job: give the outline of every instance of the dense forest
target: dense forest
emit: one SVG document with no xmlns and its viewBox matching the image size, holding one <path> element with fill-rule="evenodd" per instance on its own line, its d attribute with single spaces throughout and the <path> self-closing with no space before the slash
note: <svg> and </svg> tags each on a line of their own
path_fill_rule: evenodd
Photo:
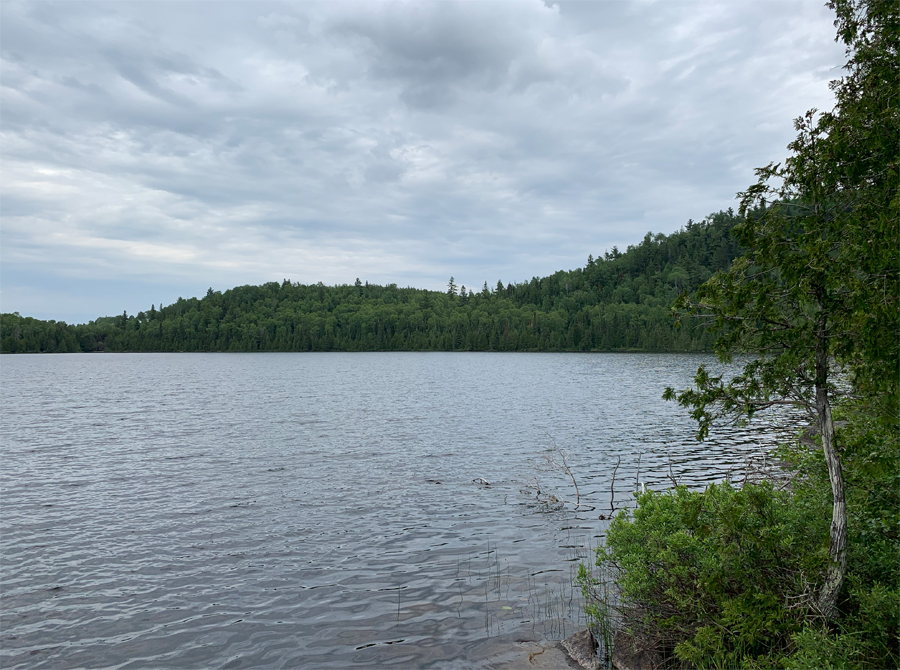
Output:
<svg viewBox="0 0 900 670">
<path fill-rule="evenodd" d="M 484 285 L 479 291 L 456 286 L 452 278 L 445 292 L 362 283 L 332 286 L 272 282 L 259 286 L 244 286 L 221 292 L 209 290 L 204 298 L 181 299 L 170 305 L 75 325 L 8 314 L 0 316 L 0 349 L 3 353 L 116 351 L 383 351 L 406 350 L 518 351 L 710 351 L 714 340 L 701 323 L 688 322 L 677 328 L 670 306 L 681 293 L 694 291 L 717 271 L 727 269 L 741 250 L 731 231 L 740 219 L 732 210 L 715 213 L 670 235 L 648 233 L 641 242 L 621 253 L 616 247 L 596 259 L 589 256 L 585 267 L 519 283 Z"/>
</svg>

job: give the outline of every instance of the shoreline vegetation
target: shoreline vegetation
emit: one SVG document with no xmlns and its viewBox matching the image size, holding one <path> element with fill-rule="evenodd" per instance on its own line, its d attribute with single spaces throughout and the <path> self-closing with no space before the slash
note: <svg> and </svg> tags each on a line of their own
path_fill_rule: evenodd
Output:
<svg viewBox="0 0 900 670">
<path fill-rule="evenodd" d="M 180 299 L 169 306 L 153 305 L 138 314 L 99 318 L 86 324 L 72 325 L 59 321 L 44 321 L 14 313 L 0 314 L 0 353 L 135 352 L 370 351 L 628 351 L 652 352 L 711 351 L 715 340 L 702 324 L 686 322 L 679 328 L 673 320 L 671 305 L 683 291 L 693 292 L 717 271 L 728 268 L 742 250 L 731 232 L 741 219 L 730 210 L 715 213 L 668 236 L 647 234 L 641 242 L 621 252 L 615 247 L 596 260 L 590 256 L 585 267 L 515 284 L 483 285 L 479 291 L 456 285 L 452 277 L 445 292 L 377 285 L 356 280 L 355 284 L 331 286 L 272 282 L 259 286 L 242 286 L 223 292 L 209 290 L 203 298 Z"/>
<path fill-rule="evenodd" d="M 775 477 L 738 486 L 726 481 L 695 492 L 683 487 L 637 493 L 637 508 L 614 517 L 593 566 L 582 565 L 578 576 L 600 652 L 597 663 L 620 668 L 729 668 L 802 670 L 900 667 L 900 247 L 900 6 L 896 0 L 835 0 L 828 3 L 848 57 L 843 77 L 832 82 L 835 109 L 819 115 L 814 109 L 796 121 L 789 159 L 757 170 L 758 181 L 740 195 L 742 221 L 732 229 L 745 252 L 727 269 L 677 300 L 676 308 L 716 329 L 715 353 L 723 362 L 748 353 L 753 359 L 732 379 L 717 377 L 701 366 L 689 390 L 666 389 L 663 397 L 681 404 L 697 422 L 700 441 L 721 422 L 745 422 L 779 405 L 800 409 L 795 439 L 775 451 L 791 478 Z"/>
</svg>

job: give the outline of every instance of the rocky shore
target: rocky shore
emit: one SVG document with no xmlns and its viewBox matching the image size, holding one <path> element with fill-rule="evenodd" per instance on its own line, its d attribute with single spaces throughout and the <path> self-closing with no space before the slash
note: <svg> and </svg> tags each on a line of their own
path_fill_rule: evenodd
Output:
<svg viewBox="0 0 900 670">
<path fill-rule="evenodd" d="M 498 667 L 497 670 L 513 670 L 521 668 L 533 668 L 543 670 L 567 670 L 571 669 L 600 670 L 600 660 L 597 654 L 597 643 L 589 630 L 583 630 L 558 643 L 543 645 L 536 642 L 521 642 L 521 654 L 516 660 Z M 645 649 L 623 630 L 615 635 L 612 666 L 616 670 L 654 670 L 661 665 L 662 659 L 656 652 Z"/>
</svg>

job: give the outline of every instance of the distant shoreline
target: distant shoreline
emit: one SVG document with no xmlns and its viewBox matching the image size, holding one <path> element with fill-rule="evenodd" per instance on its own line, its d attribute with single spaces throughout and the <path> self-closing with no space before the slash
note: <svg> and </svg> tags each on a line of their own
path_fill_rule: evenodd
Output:
<svg viewBox="0 0 900 670">
<path fill-rule="evenodd" d="M 714 355 L 713 351 L 698 350 L 694 351 L 636 350 L 593 350 L 589 351 L 573 350 L 520 350 L 508 351 L 486 350 L 348 350 L 286 351 L 193 351 L 137 350 L 109 351 L 43 352 L 39 351 L 17 352 L 11 352 L 1 351 L 0 355 L 26 355 L 105 354 L 111 355 L 126 354 L 270 354 L 340 354 L 407 353 L 428 354 L 432 353 L 447 354 L 569 354 L 596 355 L 692 355 L 703 354 Z"/>
</svg>

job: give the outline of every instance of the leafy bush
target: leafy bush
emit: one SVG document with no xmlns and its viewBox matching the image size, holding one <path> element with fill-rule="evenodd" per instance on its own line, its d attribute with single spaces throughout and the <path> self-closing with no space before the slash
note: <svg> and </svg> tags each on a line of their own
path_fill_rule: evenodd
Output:
<svg viewBox="0 0 900 670">
<path fill-rule="evenodd" d="M 826 574 L 831 500 L 829 478 L 821 450 L 810 438 L 781 450 L 779 456 L 796 472 L 789 490 L 779 490 L 772 482 L 736 488 L 725 482 L 698 493 L 682 487 L 663 493 L 651 492 L 638 495 L 638 506 L 630 516 L 623 511 L 610 525 L 605 546 L 598 550 L 597 562 L 603 574 L 616 574 L 617 592 L 606 588 L 600 595 L 605 602 L 589 601 L 588 613 L 598 620 L 601 613 L 609 641 L 611 620 L 664 655 L 668 667 L 729 668 L 900 668 L 900 436 L 895 415 L 860 399 L 837 409 L 848 512 L 848 575 L 839 602 L 839 617 L 827 623 L 817 610 L 812 596 Z M 593 578 L 583 570 L 581 583 L 589 594 Z"/>
<path fill-rule="evenodd" d="M 821 501 L 806 497 L 801 505 L 791 493 L 777 490 L 771 483 L 735 488 L 727 484 L 713 485 L 703 492 L 693 492 L 681 487 L 665 493 L 648 492 L 640 495 L 632 518 L 622 512 L 610 526 L 606 546 L 599 550 L 598 562 L 618 568 L 624 624 L 632 633 L 653 644 L 674 666 L 703 667 L 733 667 L 750 662 L 763 663 L 766 657 L 789 650 L 792 636 L 801 632 L 809 611 L 808 588 L 810 578 L 823 570 L 827 557 L 828 515 L 824 509 L 810 510 L 808 506 L 821 507 Z M 816 519 L 815 527 L 810 527 L 810 519 Z"/>
</svg>

